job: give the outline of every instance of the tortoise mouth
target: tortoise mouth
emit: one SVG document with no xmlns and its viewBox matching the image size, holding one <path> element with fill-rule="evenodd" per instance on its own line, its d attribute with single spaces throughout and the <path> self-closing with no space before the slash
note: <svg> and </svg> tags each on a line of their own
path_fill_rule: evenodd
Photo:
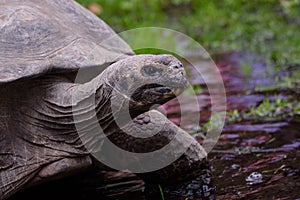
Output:
<svg viewBox="0 0 300 200">
<path fill-rule="evenodd" d="M 152 93 L 152 95 L 157 95 L 163 99 L 166 99 L 171 97 L 173 98 L 177 96 L 183 92 L 184 88 L 180 87 L 178 87 L 166 86 L 154 83 L 150 83 L 152 84 L 146 84 L 138 88 L 135 93 L 137 92 L 148 93 Z M 131 95 L 134 96 L 134 95 L 135 94 Z"/>
<path fill-rule="evenodd" d="M 184 87 L 176 87 L 166 86 L 159 84 L 154 83 L 156 84 L 146 84 L 141 86 L 134 91 L 130 98 L 131 100 L 129 106 L 130 116 L 135 117 L 140 114 L 165 103 L 170 100 L 181 94 L 184 89 Z"/>
<path fill-rule="evenodd" d="M 136 102 L 143 102 L 144 105 L 148 104 L 153 104 L 158 103 L 156 104 L 164 103 L 169 100 L 176 97 L 177 96 L 183 92 L 184 88 L 185 87 L 178 87 L 166 86 L 159 84 L 154 83 L 152 84 L 146 84 L 142 86 L 135 90 L 136 91 L 132 94 L 131 99 Z"/>
</svg>

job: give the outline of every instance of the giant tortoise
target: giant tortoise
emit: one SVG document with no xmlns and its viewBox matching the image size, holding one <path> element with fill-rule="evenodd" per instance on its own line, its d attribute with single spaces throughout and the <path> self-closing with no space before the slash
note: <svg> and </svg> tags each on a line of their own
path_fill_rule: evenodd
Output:
<svg viewBox="0 0 300 200">
<path fill-rule="evenodd" d="M 184 131 L 172 123 L 161 113 L 151 109 L 156 106 L 164 103 L 180 94 L 187 85 L 187 79 L 182 64 L 174 57 L 170 55 L 135 55 L 129 46 L 107 25 L 100 19 L 72 0 L 0 0 L 0 158 L 0 193 L 1 199 L 6 199 L 20 190 L 47 181 L 64 177 L 84 170 L 92 166 L 105 167 L 90 151 L 99 152 L 104 151 L 100 136 L 95 133 L 94 124 L 89 121 L 93 112 L 106 137 L 118 147 L 130 152 L 141 153 L 160 149 L 172 140 L 176 140 L 177 150 L 187 149 L 177 161 L 157 171 L 138 174 L 146 181 L 176 180 L 200 166 L 205 155 L 204 151 L 196 141 Z M 158 133 L 151 137 L 138 138 L 133 135 L 152 133 L 150 132 L 160 125 Z M 84 142 L 78 133 L 77 123 L 86 125 L 80 129 L 85 133 L 89 132 L 94 134 L 83 134 Z M 87 77 L 77 79 L 78 73 L 82 70 Z M 112 157 L 126 161 L 121 155 L 107 154 Z M 112 110 L 112 102 L 113 97 L 118 102 Z M 128 132 L 136 132 L 132 135 L 125 134 Z M 177 153 L 168 151 L 168 155 Z M 120 119 L 118 124 L 115 119 Z"/>
</svg>

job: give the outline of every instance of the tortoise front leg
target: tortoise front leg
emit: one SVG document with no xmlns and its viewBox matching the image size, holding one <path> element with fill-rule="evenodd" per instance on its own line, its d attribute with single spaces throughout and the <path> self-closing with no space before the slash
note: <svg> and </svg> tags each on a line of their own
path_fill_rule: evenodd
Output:
<svg viewBox="0 0 300 200">
<path fill-rule="evenodd" d="M 118 147 L 125 151 L 111 152 L 110 156 L 115 156 L 112 158 L 119 162 L 120 166 L 123 165 L 124 169 L 136 173 L 147 182 L 156 183 L 161 183 L 166 181 L 183 179 L 202 169 L 202 167 L 206 167 L 206 158 L 207 154 L 200 144 L 190 135 L 167 119 L 164 115 L 157 111 L 153 110 L 136 117 L 135 119 L 120 130 L 108 136 L 109 140 Z M 104 144 L 103 148 L 108 148 L 108 144 Z M 134 157 L 128 157 L 128 155 L 132 156 Z"/>
</svg>

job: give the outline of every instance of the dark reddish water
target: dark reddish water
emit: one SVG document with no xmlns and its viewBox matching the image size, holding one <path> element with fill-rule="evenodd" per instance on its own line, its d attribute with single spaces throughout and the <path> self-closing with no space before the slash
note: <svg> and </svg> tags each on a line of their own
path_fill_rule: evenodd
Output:
<svg viewBox="0 0 300 200">
<path fill-rule="evenodd" d="M 275 119 L 267 121 L 262 120 L 258 121 L 242 121 L 236 124 L 226 125 L 218 142 L 213 151 L 209 154 L 209 158 L 212 164 L 217 187 L 217 199 L 285 199 L 300 199 L 300 126 L 299 113 L 292 118 Z M 220 68 L 225 70 L 223 72 L 223 77 L 229 77 L 224 79 L 227 91 L 228 103 L 228 109 L 247 110 L 250 106 L 257 105 L 265 98 L 284 98 L 292 96 L 299 100 L 299 84 L 292 88 L 280 88 L 263 92 L 256 89 L 259 87 L 272 87 L 278 83 L 278 77 L 288 76 L 294 73 L 299 73 L 299 68 L 295 68 L 284 71 L 278 71 L 271 67 L 266 67 L 264 63 L 260 60 L 252 60 L 251 73 L 246 75 L 241 72 L 240 67 L 241 61 L 244 62 L 252 58 L 236 53 L 229 55 L 221 55 L 217 62 Z M 256 180 L 250 177 L 256 172 L 260 175 Z M 231 73 L 234 72 L 235 76 Z"/>
<path fill-rule="evenodd" d="M 267 120 L 242 120 L 234 123 L 226 124 L 220 138 L 208 158 L 212 168 L 213 182 L 216 187 L 216 199 L 276 199 L 281 200 L 300 199 L 300 118 L 299 113 L 290 118 Z M 263 60 L 244 53 L 231 53 L 229 54 L 219 54 L 214 57 L 225 83 L 227 98 L 227 106 L 228 110 L 236 109 L 240 111 L 246 111 L 252 106 L 258 105 L 266 98 L 287 98 L 292 95 L 299 100 L 299 87 L 277 88 L 265 91 L 258 90 L 257 87 L 272 87 L 278 83 L 278 77 L 288 76 L 299 72 L 298 68 L 277 71 L 274 67 L 267 67 Z M 162 199 L 158 186 L 149 186 L 150 190 L 146 189 L 144 183 L 134 175 L 120 172 L 110 172 L 105 174 L 98 172 L 91 172 L 70 178 L 61 181 L 51 182 L 16 195 L 13 199 L 116 199 Z M 166 199 L 201 199 L 193 195 L 196 191 L 201 189 L 196 180 L 191 180 L 190 182 L 179 185 L 170 186 L 171 190 L 162 187 Z M 190 81 L 196 85 L 201 85 L 203 90 L 198 96 L 201 107 L 201 123 L 204 124 L 210 116 L 210 99 L 203 80 L 197 78 Z M 178 102 L 174 100 L 164 106 L 168 116 L 176 123 L 180 114 Z M 243 63 L 249 63 L 250 70 L 242 66 Z M 187 100 L 186 106 L 193 110 L 193 106 Z M 103 183 L 103 178 L 108 181 Z"/>
</svg>

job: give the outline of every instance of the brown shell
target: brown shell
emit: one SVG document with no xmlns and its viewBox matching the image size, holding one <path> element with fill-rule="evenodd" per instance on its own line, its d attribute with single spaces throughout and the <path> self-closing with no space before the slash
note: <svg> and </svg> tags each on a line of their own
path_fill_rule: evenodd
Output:
<svg viewBox="0 0 300 200">
<path fill-rule="evenodd" d="M 68 72 L 77 71 L 80 67 L 96 66 L 111 63 L 133 54 L 131 49 L 107 24 L 90 12 L 71 0 L 0 0 L 0 84 L 13 81 L 22 78 L 37 76 L 47 73 Z"/>
</svg>

